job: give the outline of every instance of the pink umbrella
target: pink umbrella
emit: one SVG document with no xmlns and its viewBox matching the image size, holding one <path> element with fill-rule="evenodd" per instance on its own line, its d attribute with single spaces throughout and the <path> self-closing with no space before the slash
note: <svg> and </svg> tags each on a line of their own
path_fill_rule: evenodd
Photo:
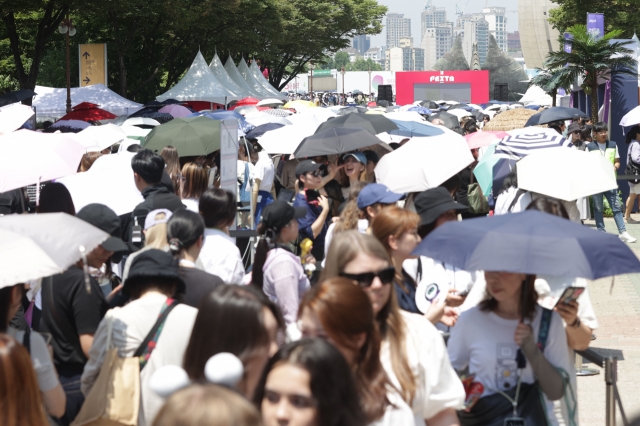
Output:
<svg viewBox="0 0 640 426">
<path fill-rule="evenodd" d="M 464 136 L 470 149 L 475 149 L 483 147 L 488 146 L 499 141 L 504 137 L 509 136 L 506 132 L 498 131 L 482 131 L 468 134 Z"/>
<path fill-rule="evenodd" d="M 171 115 L 175 118 L 183 118 L 189 116 L 193 112 L 186 107 L 179 105 L 175 104 L 171 104 L 163 107 L 157 112 L 163 113 L 167 113 Z"/>
</svg>

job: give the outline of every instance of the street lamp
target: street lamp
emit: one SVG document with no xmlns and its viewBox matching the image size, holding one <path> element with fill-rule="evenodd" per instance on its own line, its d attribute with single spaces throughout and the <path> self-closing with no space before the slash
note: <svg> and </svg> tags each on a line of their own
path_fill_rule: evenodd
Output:
<svg viewBox="0 0 640 426">
<path fill-rule="evenodd" d="M 70 36 L 74 36 L 76 34 L 76 30 L 70 18 L 68 12 L 65 18 L 61 22 L 58 29 L 59 33 L 65 34 L 66 48 L 66 79 L 67 89 L 66 110 L 67 114 L 71 112 L 70 79 L 70 50 L 69 46 L 70 42 Z"/>
<path fill-rule="evenodd" d="M 340 72 L 342 76 L 342 96 L 343 105 L 346 105 L 345 90 L 344 80 L 345 74 L 345 69 L 343 65 Z"/>
<path fill-rule="evenodd" d="M 310 98 L 313 102 L 313 73 L 314 65 L 312 59 L 310 62 L 310 91 L 309 96 L 310 94 Z"/>
<path fill-rule="evenodd" d="M 368 70 L 369 82 L 368 99 L 370 102 L 371 100 L 371 69 L 370 66 Z"/>
</svg>

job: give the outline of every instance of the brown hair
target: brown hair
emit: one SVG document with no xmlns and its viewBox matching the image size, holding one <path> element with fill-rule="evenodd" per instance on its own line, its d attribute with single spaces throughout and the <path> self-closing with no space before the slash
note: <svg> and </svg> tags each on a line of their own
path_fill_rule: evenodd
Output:
<svg viewBox="0 0 640 426">
<path fill-rule="evenodd" d="M 380 362 L 380 338 L 377 324 L 374 320 L 374 313 L 369 299 L 365 292 L 346 278 L 333 278 L 313 287 L 306 293 L 298 312 L 299 318 L 306 307 L 314 312 L 320 320 L 324 329 L 333 341 L 358 353 L 354 372 L 355 380 L 359 395 L 361 405 L 370 424 L 383 416 L 386 407 L 389 403 L 386 394 L 391 385 Z M 355 338 L 363 332 L 366 336 L 364 344 L 360 349 L 353 343 Z"/>
<path fill-rule="evenodd" d="M 48 424 L 43 407 L 40 391 L 30 355 L 24 347 L 11 337 L 5 334 L 0 334 L 0 423 L 4 426 L 20 426 L 24 425 L 35 426 L 47 426 Z"/>
<path fill-rule="evenodd" d="M 401 395 L 406 402 L 411 405 L 416 392 L 416 379 L 409 365 L 405 342 L 406 325 L 401 316 L 396 297 L 395 291 L 391 289 L 390 297 L 386 304 L 376 316 L 376 320 L 382 338 L 389 341 L 392 370 L 395 374 L 401 387 Z M 379 241 L 373 237 L 354 230 L 349 230 L 337 234 L 333 237 L 326 260 L 326 264 L 321 276 L 322 281 L 339 277 L 349 263 L 361 253 L 386 261 L 392 266 L 392 261 L 388 253 Z"/>
<path fill-rule="evenodd" d="M 174 192 L 176 195 L 180 195 L 180 162 L 177 149 L 174 147 L 169 145 L 162 149 L 159 155 L 164 159 L 166 167 L 164 168 L 171 178 L 174 188 Z"/>
<path fill-rule="evenodd" d="M 82 157 L 78 168 L 78 172 L 85 172 L 89 170 L 93 164 L 99 157 L 103 155 L 101 152 L 87 152 Z"/>
<path fill-rule="evenodd" d="M 334 229 L 334 233 L 358 228 L 358 220 L 365 218 L 357 205 L 357 198 L 361 191 L 368 183 L 366 182 L 357 182 L 351 187 L 347 201 L 347 202 L 340 216 L 340 220 L 336 225 Z"/>
<path fill-rule="evenodd" d="M 392 249 L 389 244 L 389 236 L 399 237 L 404 233 L 413 229 L 417 229 L 420 224 L 420 217 L 417 213 L 395 206 L 391 206 L 380 211 L 376 216 L 370 225 L 372 233 L 382 244 L 391 256 Z M 409 291 L 403 285 L 404 278 L 396 276 L 396 281 L 405 292 Z"/>
<path fill-rule="evenodd" d="M 521 291 L 526 291 L 526 299 L 523 306 L 523 297 L 519 297 L 519 312 L 520 316 L 533 321 L 538 303 L 538 295 L 535 289 L 535 285 L 536 275 L 527 275 L 525 279 L 522 283 Z M 479 303 L 479 307 L 481 311 L 489 312 L 493 312 L 497 309 L 498 303 L 496 299 L 492 297 L 489 292 L 485 289 L 486 299 Z"/>
<path fill-rule="evenodd" d="M 235 392 L 213 384 L 194 384 L 178 391 L 172 395 L 158 413 L 152 426 L 176 426 L 180 425 L 199 426 L 261 426 L 263 423 L 259 412 L 250 402 Z"/>
<path fill-rule="evenodd" d="M 195 162 L 191 162 L 184 165 L 182 169 L 182 177 L 184 181 L 181 197 L 183 198 L 192 198 L 199 199 L 204 192 L 208 187 L 208 174 L 201 164 Z"/>
</svg>

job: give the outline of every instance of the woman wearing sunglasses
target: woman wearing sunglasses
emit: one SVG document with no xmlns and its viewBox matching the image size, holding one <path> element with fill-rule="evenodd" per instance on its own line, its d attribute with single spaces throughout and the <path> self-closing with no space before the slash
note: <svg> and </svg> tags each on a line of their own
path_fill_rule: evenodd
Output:
<svg viewBox="0 0 640 426">
<path fill-rule="evenodd" d="M 353 373 L 361 405 L 367 418 L 368 424 L 385 425 L 409 425 L 414 424 L 413 412 L 390 383 L 380 361 L 380 337 L 371 304 L 365 292 L 346 278 L 333 278 L 313 287 L 305 296 L 300 306 L 298 325 L 303 337 L 326 339 L 342 353 Z"/>
<path fill-rule="evenodd" d="M 416 425 L 442 426 L 458 425 L 455 409 L 460 408 L 464 402 L 465 393 L 461 383 L 451 366 L 442 337 L 431 323 L 423 316 L 400 310 L 396 298 L 392 285 L 396 272 L 389 254 L 378 240 L 371 236 L 354 231 L 345 231 L 335 235 L 329 251 L 325 268 L 322 277 L 322 281 L 341 276 L 350 279 L 354 284 L 361 286 L 369 298 L 382 340 L 380 355 L 381 362 L 390 381 L 400 393 L 404 401 L 412 408 Z"/>
</svg>

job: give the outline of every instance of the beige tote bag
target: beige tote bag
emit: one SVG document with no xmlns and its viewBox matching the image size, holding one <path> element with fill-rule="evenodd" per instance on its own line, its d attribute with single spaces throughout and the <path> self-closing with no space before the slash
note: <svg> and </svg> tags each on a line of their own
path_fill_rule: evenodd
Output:
<svg viewBox="0 0 640 426">
<path fill-rule="evenodd" d="M 120 358 L 116 347 L 112 347 L 111 342 L 113 322 L 113 317 L 109 316 L 108 323 L 107 353 L 98 377 L 86 398 L 78 415 L 70 426 L 120 426 L 124 425 L 131 426 L 137 425 L 140 402 L 140 359 L 136 357 Z"/>
</svg>

